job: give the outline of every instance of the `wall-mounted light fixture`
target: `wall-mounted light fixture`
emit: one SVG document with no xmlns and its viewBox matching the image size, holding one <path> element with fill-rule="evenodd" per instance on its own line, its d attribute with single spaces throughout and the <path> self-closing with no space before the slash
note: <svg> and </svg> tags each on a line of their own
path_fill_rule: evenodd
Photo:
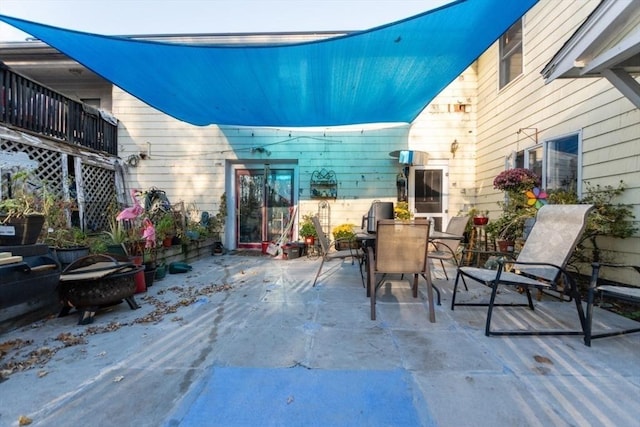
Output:
<svg viewBox="0 0 640 427">
<path fill-rule="evenodd" d="M 459 147 L 459 142 L 458 144 L 457 139 L 453 139 L 455 140 L 451 143 L 450 150 L 451 153 L 454 159 L 456 155 L 456 153 Z"/>
<path fill-rule="evenodd" d="M 152 158 L 151 157 L 150 149 L 151 145 L 151 144 L 148 140 L 146 143 L 147 147 L 146 152 L 142 151 L 140 151 L 138 155 L 140 159 L 144 160 Z"/>
</svg>

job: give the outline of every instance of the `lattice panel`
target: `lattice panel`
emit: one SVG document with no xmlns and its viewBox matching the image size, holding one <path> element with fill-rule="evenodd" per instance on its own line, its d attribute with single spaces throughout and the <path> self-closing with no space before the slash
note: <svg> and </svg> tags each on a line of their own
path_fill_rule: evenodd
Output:
<svg viewBox="0 0 640 427">
<path fill-rule="evenodd" d="M 31 182 L 37 185 L 45 184 L 48 190 L 59 197 L 62 197 L 63 186 L 63 178 L 61 154 L 57 152 L 23 144 L 18 142 L 8 140 L 0 139 L 0 151 L 22 152 L 26 153 L 30 159 L 38 162 L 39 164 L 36 170 L 34 171 L 35 179 L 30 179 Z M 7 189 L 6 184 L 3 176 L 3 195 Z"/>
<path fill-rule="evenodd" d="M 91 231 L 104 230 L 108 228 L 109 221 L 108 212 L 110 203 L 115 199 L 115 172 L 90 165 L 82 164 L 82 178 L 84 185 L 85 206 L 84 215 L 84 221 L 86 229 Z"/>
</svg>

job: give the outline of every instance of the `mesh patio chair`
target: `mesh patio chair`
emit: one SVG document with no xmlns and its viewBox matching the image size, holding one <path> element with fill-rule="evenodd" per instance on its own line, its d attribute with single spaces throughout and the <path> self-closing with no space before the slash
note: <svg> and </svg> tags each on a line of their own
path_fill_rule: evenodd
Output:
<svg viewBox="0 0 640 427">
<path fill-rule="evenodd" d="M 600 300 L 619 300 L 640 305 L 640 266 L 637 265 L 602 263 L 593 263 L 591 279 L 587 299 L 586 328 L 584 342 L 589 347 L 592 339 L 622 335 L 631 333 L 640 332 L 640 322 L 633 328 L 609 330 L 595 334 L 592 333 L 593 313 L 593 308 L 596 302 L 596 296 Z M 637 284 L 635 286 L 611 282 L 604 284 L 599 284 L 599 273 L 602 268 L 625 269 L 632 271 L 635 270 L 639 275 L 634 275 Z"/>
<path fill-rule="evenodd" d="M 348 249 L 331 251 L 331 243 L 323 231 L 318 216 L 312 217 L 312 222 L 316 231 L 318 241 L 319 241 L 322 254 L 321 255 L 321 261 L 312 285 L 314 288 L 320 275 L 325 262 L 330 260 L 352 258 L 352 266 L 355 259 L 361 259 L 363 255 L 362 251 L 358 249 L 354 249 L 350 247 Z M 364 285 L 364 277 L 361 269 L 360 268 L 361 278 Z"/>
<path fill-rule="evenodd" d="M 535 223 L 522 250 L 515 261 L 498 260 L 498 270 L 492 270 L 474 267 L 459 267 L 457 274 L 452 297 L 451 309 L 458 305 L 467 306 L 488 306 L 485 328 L 485 335 L 580 335 L 585 332 L 585 317 L 580 296 L 575 281 L 564 268 L 576 246 L 579 239 L 585 228 L 587 216 L 593 205 L 545 205 L 538 211 Z M 563 288 L 575 302 L 582 331 L 566 331 L 562 330 L 546 331 L 523 330 L 501 331 L 490 330 L 493 310 L 494 306 L 527 306 L 534 311 L 530 288 L 546 290 L 558 290 L 560 282 Z M 489 303 L 456 303 L 458 281 L 463 277 L 472 279 L 492 288 Z M 495 300 L 500 286 L 509 286 L 523 290 L 527 298 L 527 304 L 496 304 Z M 504 271 L 506 262 L 512 264 L 515 270 L 511 272 Z"/>
<path fill-rule="evenodd" d="M 413 297 L 418 298 L 418 282 L 420 274 L 427 280 L 427 293 L 429 308 L 429 322 L 435 322 L 435 311 L 432 285 L 428 272 L 427 251 L 429 228 L 429 222 L 423 221 L 406 222 L 390 220 L 378 220 L 377 229 L 375 255 L 372 247 L 367 248 L 368 252 L 367 273 L 367 283 L 370 295 L 371 313 L 371 319 L 376 320 L 376 291 L 384 281 L 384 275 L 389 274 L 413 275 L 412 289 Z M 383 277 L 378 281 L 376 275 L 383 274 Z"/>
<path fill-rule="evenodd" d="M 430 242 L 428 257 L 432 260 L 439 260 L 446 279 L 449 280 L 444 264 L 444 261 L 452 261 L 457 268 L 459 266 L 459 262 L 457 254 L 467 224 L 470 218 L 466 216 L 457 216 L 451 218 L 448 224 L 445 232 L 456 236 L 460 236 L 461 240 L 434 240 Z"/>
</svg>

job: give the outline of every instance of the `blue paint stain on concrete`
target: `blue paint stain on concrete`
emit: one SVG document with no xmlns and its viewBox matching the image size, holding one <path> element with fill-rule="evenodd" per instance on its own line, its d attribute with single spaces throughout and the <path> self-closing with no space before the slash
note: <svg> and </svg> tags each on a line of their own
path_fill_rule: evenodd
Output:
<svg viewBox="0 0 640 427">
<path fill-rule="evenodd" d="M 435 425 L 423 400 L 415 398 L 422 393 L 412 391 L 416 384 L 405 370 L 380 371 L 318 370 L 297 366 L 293 368 L 268 369 L 216 367 L 200 386 L 192 387 L 193 395 L 185 399 L 180 407 L 167 421 L 166 426 L 194 427 L 199 426 L 311 426 L 431 426 Z M 414 405 L 420 405 L 419 412 Z"/>
</svg>

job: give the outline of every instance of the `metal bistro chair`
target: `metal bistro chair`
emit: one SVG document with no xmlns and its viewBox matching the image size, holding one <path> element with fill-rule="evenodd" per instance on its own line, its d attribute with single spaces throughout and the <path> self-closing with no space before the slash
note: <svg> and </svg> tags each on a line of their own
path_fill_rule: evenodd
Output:
<svg viewBox="0 0 640 427">
<path fill-rule="evenodd" d="M 587 306 L 585 339 L 585 345 L 590 346 L 592 339 L 614 336 L 638 332 L 640 332 L 640 323 L 636 323 L 635 327 L 612 329 L 608 329 L 604 332 L 593 334 L 592 326 L 593 320 L 593 309 L 596 297 L 597 296 L 601 299 L 615 299 L 633 303 L 640 304 L 640 287 L 630 285 L 611 282 L 604 284 L 599 284 L 599 273 L 602 268 L 625 269 L 632 271 L 634 270 L 640 274 L 640 265 L 615 264 L 607 263 L 592 263 L 592 274 L 587 299 Z M 640 283 L 640 276 L 634 274 L 638 283 Z"/>
<path fill-rule="evenodd" d="M 413 274 L 412 290 L 414 299 L 418 297 L 418 279 L 421 274 L 427 281 L 427 293 L 429 308 L 429 322 L 435 322 L 435 311 L 432 285 L 428 272 L 427 251 L 429 228 L 429 222 L 425 221 L 406 222 L 390 220 L 378 220 L 377 229 L 375 255 L 372 247 L 367 248 L 368 253 L 367 274 L 368 287 L 370 295 L 371 313 L 371 319 L 376 320 L 376 291 L 384 281 L 384 275 L 389 273 L 396 274 Z M 377 281 L 376 274 L 383 274 L 382 280 Z"/>
<path fill-rule="evenodd" d="M 329 241 L 323 231 L 318 216 L 312 217 L 312 222 L 316 231 L 318 241 L 320 242 L 321 250 L 322 251 L 320 264 L 313 282 L 313 286 L 314 288 L 320 275 L 325 262 L 334 259 L 345 259 L 351 257 L 353 266 L 354 259 L 361 259 L 363 255 L 359 249 L 354 250 L 350 247 L 349 249 L 336 251 L 334 252 L 330 250 L 331 246 Z M 362 282 L 364 283 L 364 278 L 361 268 L 360 270 Z"/>
<path fill-rule="evenodd" d="M 445 232 L 460 237 L 459 240 L 452 239 L 446 241 L 437 239 L 430 241 L 428 257 L 432 260 L 439 260 L 446 279 L 449 280 L 444 264 L 444 261 L 453 261 L 453 262 L 457 268 L 460 264 L 457 256 L 458 247 L 460 246 L 469 217 L 465 216 L 457 216 L 451 218 L 448 224 Z"/>
<path fill-rule="evenodd" d="M 476 306 L 487 306 L 488 308 L 484 335 L 580 335 L 584 333 L 586 323 L 580 295 L 575 280 L 566 272 L 565 267 L 585 227 L 587 215 L 593 207 L 592 205 L 545 205 L 538 211 L 536 221 L 522 250 L 515 261 L 498 261 L 498 270 L 492 270 L 474 267 L 459 267 L 453 291 L 451 309 L 457 305 Z M 494 306 L 527 306 L 534 311 L 530 288 L 556 290 L 561 279 L 569 294 L 575 302 L 582 331 L 536 331 L 532 330 L 490 331 L 491 321 Z M 492 289 L 489 303 L 456 303 L 458 281 L 462 277 L 467 277 L 482 283 Z M 529 304 L 496 304 L 495 302 L 500 286 L 508 286 L 524 289 Z M 503 265 L 508 262 L 516 269 L 513 273 L 505 271 Z"/>
</svg>

